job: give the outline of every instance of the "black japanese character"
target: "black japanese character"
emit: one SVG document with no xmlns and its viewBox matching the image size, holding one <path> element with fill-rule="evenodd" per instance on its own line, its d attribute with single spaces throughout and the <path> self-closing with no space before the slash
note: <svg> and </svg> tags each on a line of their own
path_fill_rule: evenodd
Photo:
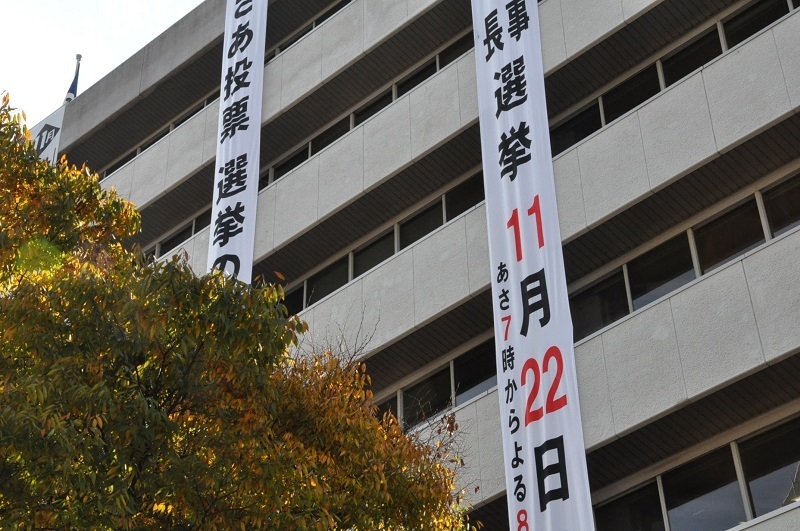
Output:
<svg viewBox="0 0 800 531">
<path fill-rule="evenodd" d="M 568 478 L 563 436 L 549 440 L 540 446 L 534 449 L 536 472 L 539 496 L 540 510 L 544 512 L 548 503 L 555 500 L 567 500 L 569 496 Z M 560 480 L 560 487 L 546 491 L 545 481 L 548 476 L 558 475 Z M 556 451 L 557 455 L 556 462 L 545 467 L 543 463 L 544 459 L 544 454 L 550 451 Z"/>
<path fill-rule="evenodd" d="M 223 111 L 223 130 L 221 136 L 220 143 L 224 142 L 226 138 L 232 138 L 238 130 L 247 130 L 249 126 L 248 104 L 249 96 L 245 97 L 233 103 Z"/>
<path fill-rule="evenodd" d="M 218 244 L 222 247 L 226 246 L 233 237 L 243 232 L 244 214 L 244 206 L 241 202 L 237 202 L 235 207 L 227 206 L 224 211 L 219 212 L 214 224 L 214 238 L 213 243 Z"/>
<path fill-rule="evenodd" d="M 521 122 L 517 128 L 512 127 L 507 135 L 505 132 L 501 136 L 501 141 L 498 147 L 500 158 L 499 162 L 501 166 L 501 179 L 507 175 L 510 181 L 514 181 L 517 175 L 519 166 L 523 165 L 531 160 L 530 148 L 532 143 L 528 136 L 530 133 L 530 129 L 526 122 Z"/>
<path fill-rule="evenodd" d="M 239 52 L 243 52 L 249 45 L 253 38 L 253 31 L 249 27 L 249 21 L 247 21 L 243 24 L 239 24 L 238 27 L 231 36 L 231 44 L 228 51 L 228 59 L 232 58 Z"/>
<path fill-rule="evenodd" d="M 506 397 L 506 404 L 513 402 L 514 393 L 518 388 L 518 387 L 514 379 L 509 379 L 505 387 Z"/>
<path fill-rule="evenodd" d="M 513 346 L 510 346 L 502 350 L 502 364 L 503 372 L 514 369 L 515 354 Z"/>
<path fill-rule="evenodd" d="M 231 254 L 227 254 L 221 256 L 215 260 L 212 269 L 216 269 L 227 272 L 234 278 L 238 277 L 240 269 L 240 259 L 238 256 Z M 232 270 L 229 270 L 228 266 L 232 266 Z"/>
<path fill-rule="evenodd" d="M 542 316 L 539 320 L 540 326 L 544 327 L 549 323 L 550 317 L 550 313 L 549 299 L 545 274 L 545 270 L 543 269 L 538 272 L 531 274 L 520 282 L 521 294 L 523 310 L 523 321 L 520 334 L 527 337 L 529 325 L 529 319 L 530 315 L 537 311 L 542 310 Z"/>
<path fill-rule="evenodd" d="M 524 502 L 526 495 L 526 487 L 523 482 L 523 475 L 519 475 L 514 477 L 515 484 L 514 493 L 515 497 L 518 502 Z"/>
<path fill-rule="evenodd" d="M 498 268 L 497 282 L 502 283 L 506 282 L 509 278 L 509 272 L 505 263 L 501 262 Z"/>
<path fill-rule="evenodd" d="M 511 463 L 513 469 L 519 468 L 520 466 L 524 464 L 524 459 L 519 456 L 523 448 L 521 445 L 514 441 L 515 456 L 512 458 Z"/>
<path fill-rule="evenodd" d="M 225 101 L 232 95 L 242 88 L 249 87 L 250 83 L 248 79 L 250 73 L 250 69 L 253 63 L 245 58 L 240 61 L 237 61 L 233 67 L 229 67 L 225 76 L 224 96 L 223 101 Z"/>
<path fill-rule="evenodd" d="M 502 28 L 499 24 L 498 19 L 498 13 L 495 8 L 486 18 L 485 21 L 486 37 L 483 42 L 487 47 L 488 53 L 487 51 L 486 61 L 489 61 L 497 49 L 502 50 L 504 49 L 504 45 L 502 41 Z"/>
<path fill-rule="evenodd" d="M 495 92 L 497 106 L 496 117 L 499 117 L 502 112 L 511 110 L 527 101 L 527 87 L 525 75 L 525 68 L 524 57 L 521 56 L 502 67 L 500 72 L 495 73 L 494 79 L 501 81 L 502 85 Z"/>
<path fill-rule="evenodd" d="M 515 415 L 515 409 L 511 408 L 510 412 L 508 425 L 510 429 L 510 433 L 513 435 L 518 431 L 520 426 L 520 422 L 519 417 Z"/>
<path fill-rule="evenodd" d="M 509 290 L 503 289 L 498 297 L 500 301 L 499 305 L 501 310 L 508 311 L 510 307 L 510 301 Z"/>
<path fill-rule="evenodd" d="M 237 5 L 234 16 L 238 19 L 248 14 L 252 9 L 252 0 L 236 0 Z"/>
<path fill-rule="evenodd" d="M 525 0 L 511 0 L 506 6 L 509 18 L 509 35 L 519 42 L 522 32 L 529 28 L 529 18 Z"/>
<path fill-rule="evenodd" d="M 219 168 L 218 172 L 225 176 L 217 182 L 218 194 L 217 201 L 217 205 L 221 199 L 231 197 L 241 192 L 246 188 L 247 172 L 247 162 L 248 164 L 247 154 L 243 154 L 234 159 L 229 160 L 224 166 Z"/>
</svg>

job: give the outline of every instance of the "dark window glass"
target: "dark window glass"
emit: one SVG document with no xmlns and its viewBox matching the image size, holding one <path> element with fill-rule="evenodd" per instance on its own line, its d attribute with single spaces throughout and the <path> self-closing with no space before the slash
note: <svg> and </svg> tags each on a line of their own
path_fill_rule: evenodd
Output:
<svg viewBox="0 0 800 531">
<path fill-rule="evenodd" d="M 745 204 L 694 231 L 700 263 L 703 274 L 730 260 L 747 252 L 765 241 L 764 235 L 755 200 L 751 200 Z"/>
<path fill-rule="evenodd" d="M 392 231 L 382 236 L 354 253 L 354 277 L 358 277 L 368 271 L 394 254 L 394 232 Z"/>
<path fill-rule="evenodd" d="M 301 286 L 288 293 L 285 294 L 284 304 L 288 310 L 289 314 L 294 315 L 300 313 L 303 309 L 303 286 Z"/>
<path fill-rule="evenodd" d="M 322 133 L 320 134 L 311 141 L 311 154 L 314 155 L 328 146 L 346 134 L 350 129 L 350 117 L 348 116 L 332 126 Z"/>
<path fill-rule="evenodd" d="M 372 101 L 360 109 L 354 112 L 354 124 L 357 126 L 376 114 L 385 107 L 392 103 L 392 95 L 391 91 L 388 91 Z"/>
<path fill-rule="evenodd" d="M 722 53 L 719 34 L 715 29 L 691 43 L 687 45 L 662 61 L 664 75 L 666 85 L 669 86 L 679 80 L 701 67 Z"/>
<path fill-rule="evenodd" d="M 106 169 L 105 173 L 107 176 L 113 173 L 135 158 L 137 154 L 135 150 L 122 157 L 122 158 L 118 161 L 113 164 Z"/>
<path fill-rule="evenodd" d="M 767 215 L 772 233 L 776 236 L 785 232 L 800 224 L 800 176 L 792 179 L 765 193 L 764 200 Z"/>
<path fill-rule="evenodd" d="M 685 284 L 695 278 L 690 248 L 686 234 L 682 234 L 646 253 L 628 264 L 628 271 L 634 310 L 638 309 Z"/>
<path fill-rule="evenodd" d="M 206 99 L 206 105 L 208 105 L 213 102 L 219 99 L 220 95 L 220 91 L 218 90 L 215 92 Z"/>
<path fill-rule="evenodd" d="M 740 449 L 745 478 L 748 485 L 756 516 L 760 516 L 786 505 L 800 501 L 800 418 L 741 444 Z"/>
<path fill-rule="evenodd" d="M 265 188 L 269 185 L 269 171 L 267 168 L 267 170 L 260 174 L 259 177 L 258 187 L 259 191 Z"/>
<path fill-rule="evenodd" d="M 143 152 L 151 147 L 160 140 L 164 138 L 169 132 L 169 126 L 157 133 L 154 137 L 153 137 L 141 145 L 140 152 Z"/>
<path fill-rule="evenodd" d="M 788 3 L 784 0 L 762 0 L 723 23 L 728 46 L 733 47 L 742 42 L 780 18 L 789 12 Z"/>
<path fill-rule="evenodd" d="M 192 109 L 179 118 L 174 122 L 175 129 L 187 121 L 192 117 L 201 111 L 205 107 L 205 102 L 201 102 Z"/>
<path fill-rule="evenodd" d="M 277 180 L 291 171 L 300 165 L 308 159 L 308 151 L 307 147 L 303 147 L 302 149 L 287 159 L 276 166 L 274 172 L 274 179 Z"/>
<path fill-rule="evenodd" d="M 603 105 L 606 123 L 610 123 L 661 91 L 656 66 L 652 65 L 603 95 Z"/>
<path fill-rule="evenodd" d="M 322 15 L 316 20 L 316 24 L 318 25 L 331 17 L 342 9 L 353 0 L 344 0 L 338 3 Z"/>
<path fill-rule="evenodd" d="M 657 484 L 653 483 L 595 509 L 595 516 L 597 531 L 661 531 L 665 529 L 659 496 Z"/>
<path fill-rule="evenodd" d="M 428 419 L 447 408 L 450 403 L 451 394 L 450 381 L 450 372 L 449 367 L 438 372 L 432 376 L 409 388 L 403 392 L 404 422 L 407 427 L 413 426 L 423 420 Z"/>
<path fill-rule="evenodd" d="M 345 257 L 326 268 L 309 279 L 307 283 L 307 306 L 316 302 L 345 285 L 348 281 L 348 259 Z"/>
<path fill-rule="evenodd" d="M 281 53 L 293 45 L 300 40 L 304 36 L 312 31 L 313 25 L 310 24 L 302 29 L 296 34 L 278 46 Z"/>
<path fill-rule="evenodd" d="M 568 149 L 601 128 L 601 119 L 599 105 L 596 101 L 591 106 L 565 122 L 553 128 L 550 133 L 552 153 L 554 156 Z"/>
<path fill-rule="evenodd" d="M 451 220 L 484 200 L 484 196 L 483 173 L 479 172 L 454 188 L 450 191 L 446 193 L 446 205 L 447 221 Z"/>
<path fill-rule="evenodd" d="M 436 73 L 436 62 L 434 58 L 418 70 L 397 84 L 397 97 L 400 98 L 427 79 Z"/>
<path fill-rule="evenodd" d="M 570 298 L 570 307 L 573 321 L 575 342 L 610 324 L 628 314 L 629 310 L 623 274 L 621 270 L 608 278 L 575 295 Z"/>
<path fill-rule="evenodd" d="M 723 531 L 735 526 L 745 520 L 744 508 L 730 448 L 726 446 L 662 476 L 670 527 L 672 531 Z"/>
<path fill-rule="evenodd" d="M 385 413 L 390 413 L 396 417 L 397 417 L 397 397 L 396 395 L 391 398 L 387 400 L 382 403 L 377 405 L 377 418 L 382 419 Z"/>
<path fill-rule="evenodd" d="M 474 510 L 469 513 L 470 523 L 474 526 L 469 529 L 476 529 L 475 522 L 482 522 L 484 531 L 510 531 L 508 509 L 508 501 L 506 495 L 504 494 L 498 498 Z"/>
<path fill-rule="evenodd" d="M 195 220 L 195 226 L 194 230 L 195 234 L 202 230 L 210 225 L 211 215 L 211 208 L 198 216 Z"/>
<path fill-rule="evenodd" d="M 430 233 L 443 224 L 442 213 L 442 202 L 438 200 L 435 204 L 415 216 L 404 222 L 400 226 L 400 248 L 404 249 L 421 238 Z"/>
<path fill-rule="evenodd" d="M 495 343 L 492 339 L 465 353 L 454 360 L 455 389 L 456 393 L 455 404 L 460 405 L 483 392 L 495 386 L 497 382 L 496 369 Z"/>
<path fill-rule="evenodd" d="M 471 32 L 449 46 L 439 54 L 439 65 L 441 69 L 455 60 L 474 47 L 474 34 Z"/>
<path fill-rule="evenodd" d="M 160 245 L 159 256 L 163 256 L 190 238 L 193 233 L 192 224 L 190 223 L 182 228 L 172 236 L 162 241 Z"/>
<path fill-rule="evenodd" d="M 264 62 L 266 64 L 271 60 L 276 57 L 277 53 L 277 48 L 265 53 L 265 57 Z"/>
</svg>

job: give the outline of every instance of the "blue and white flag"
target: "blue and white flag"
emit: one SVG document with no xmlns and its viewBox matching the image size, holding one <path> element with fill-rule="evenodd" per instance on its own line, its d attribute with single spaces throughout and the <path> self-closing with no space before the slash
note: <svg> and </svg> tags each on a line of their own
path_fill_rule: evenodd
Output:
<svg viewBox="0 0 800 531">
<path fill-rule="evenodd" d="M 77 62 L 75 71 L 74 78 L 69 88 L 64 101 L 64 104 L 68 103 L 75 99 L 77 95 L 78 87 L 78 82 L 80 67 L 80 62 L 82 57 L 79 53 L 76 57 Z"/>
</svg>

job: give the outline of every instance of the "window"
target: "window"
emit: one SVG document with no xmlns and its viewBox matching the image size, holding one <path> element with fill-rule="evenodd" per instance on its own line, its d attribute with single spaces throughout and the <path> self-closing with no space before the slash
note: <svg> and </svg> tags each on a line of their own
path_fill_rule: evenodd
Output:
<svg viewBox="0 0 800 531">
<path fill-rule="evenodd" d="M 193 233 L 192 223 L 191 222 L 182 228 L 172 236 L 162 241 L 159 247 L 159 256 L 163 256 L 177 247 L 191 237 Z"/>
<path fill-rule="evenodd" d="M 403 249 L 407 247 L 434 230 L 443 224 L 442 205 L 441 200 L 437 200 L 437 202 L 430 207 L 406 221 L 400 225 L 400 248 Z"/>
<path fill-rule="evenodd" d="M 447 220 L 450 221 L 461 214 L 484 200 L 484 194 L 483 173 L 479 172 L 454 188 L 445 194 L 446 202 Z"/>
<path fill-rule="evenodd" d="M 719 33 L 714 29 L 679 50 L 663 60 L 662 63 L 666 87 L 669 86 L 701 67 L 722 53 Z"/>
<path fill-rule="evenodd" d="M 194 233 L 197 234 L 201 230 L 209 226 L 211 221 L 212 212 L 210 208 L 197 217 L 195 220 Z"/>
<path fill-rule="evenodd" d="M 389 413 L 393 415 L 397 418 L 397 397 L 396 395 L 391 398 L 377 405 L 377 418 L 382 419 L 385 413 Z"/>
<path fill-rule="evenodd" d="M 318 25 L 330 18 L 335 14 L 341 10 L 351 2 L 351 0 L 343 0 L 335 5 L 316 20 L 316 25 Z"/>
<path fill-rule="evenodd" d="M 170 131 L 169 127 L 165 127 L 164 129 L 160 131 L 154 136 L 148 140 L 140 146 L 140 153 L 145 151 L 162 139 L 167 136 Z"/>
<path fill-rule="evenodd" d="M 682 234 L 635 259 L 628 264 L 630 286 L 634 311 L 687 283 L 695 278 L 694 269 L 687 234 Z"/>
<path fill-rule="evenodd" d="M 665 530 L 657 484 L 652 483 L 633 492 L 595 509 L 595 516 L 597 531 L 661 531 Z"/>
<path fill-rule="evenodd" d="M 324 269 L 307 280 L 307 306 L 311 305 L 337 290 L 348 282 L 348 258 L 345 257 Z"/>
<path fill-rule="evenodd" d="M 756 516 L 760 516 L 786 505 L 800 501 L 800 428 L 800 420 L 796 420 L 785 425 L 740 444 L 740 452 L 744 473 Z"/>
<path fill-rule="evenodd" d="M 192 117 L 200 112 L 205 106 L 205 101 L 203 101 L 187 112 L 179 118 L 173 123 L 175 129 L 187 121 Z"/>
<path fill-rule="evenodd" d="M 740 43 L 790 12 L 788 4 L 785 0 L 761 0 L 724 23 L 725 34 L 728 46 L 733 47 Z"/>
<path fill-rule="evenodd" d="M 590 135 L 600 129 L 602 125 L 598 102 L 594 102 L 591 106 L 563 123 L 551 129 L 550 135 L 552 151 L 553 156 L 565 151 L 577 143 Z"/>
<path fill-rule="evenodd" d="M 298 288 L 297 288 L 290 292 L 285 294 L 285 298 L 284 303 L 290 315 L 295 315 L 299 313 L 303 310 L 303 287 L 302 285 Z"/>
<path fill-rule="evenodd" d="M 770 228 L 774 236 L 777 236 L 799 225 L 800 225 L 800 176 L 797 176 L 792 179 L 764 193 L 763 197 Z"/>
<path fill-rule="evenodd" d="M 363 248 L 354 252 L 354 278 L 363 274 L 379 264 L 394 254 L 394 232 L 390 231 L 367 245 Z"/>
<path fill-rule="evenodd" d="M 418 69 L 418 70 L 397 84 L 397 97 L 400 98 L 427 79 L 436 73 L 436 62 L 434 58 Z"/>
<path fill-rule="evenodd" d="M 350 129 L 350 117 L 349 115 L 320 134 L 311 141 L 311 155 L 313 156 L 346 134 Z"/>
<path fill-rule="evenodd" d="M 405 425 L 409 427 L 433 416 L 447 408 L 451 399 L 451 391 L 450 372 L 449 367 L 443 369 L 419 383 L 403 391 L 404 421 Z"/>
<path fill-rule="evenodd" d="M 573 322 L 575 342 L 610 324 L 628 314 L 629 312 L 624 276 L 620 269 L 610 277 L 569 298 Z"/>
<path fill-rule="evenodd" d="M 491 339 L 462 355 L 454 360 L 455 402 L 456 406 L 462 404 L 485 391 L 495 386 L 497 382 L 496 369 L 495 342 Z"/>
<path fill-rule="evenodd" d="M 671 531 L 723 531 L 735 526 L 745 520 L 744 508 L 730 448 L 726 446 L 664 475 L 663 480 L 665 498 Z"/>
<path fill-rule="evenodd" d="M 472 31 L 449 46 L 439 54 L 439 64 L 440 68 L 443 68 L 454 61 L 468 51 L 474 47 L 474 36 Z"/>
<path fill-rule="evenodd" d="M 107 168 L 104 173 L 106 176 L 110 175 L 118 170 L 132 160 L 137 156 L 137 152 L 138 151 L 134 150 L 124 156 L 119 160 Z"/>
<path fill-rule="evenodd" d="M 388 91 L 360 109 L 354 112 L 354 125 L 359 125 L 392 103 L 392 91 Z"/>
<path fill-rule="evenodd" d="M 275 166 L 274 175 L 274 180 L 277 180 L 291 171 L 300 165 L 308 159 L 308 149 L 305 145 L 303 148 L 287 159 Z"/>
<path fill-rule="evenodd" d="M 710 271 L 724 263 L 751 250 L 765 241 L 764 235 L 757 207 L 755 200 L 751 200 L 743 205 L 696 230 L 695 235 L 700 264 L 703 273 Z"/>
<path fill-rule="evenodd" d="M 652 65 L 603 95 L 603 105 L 606 123 L 610 123 L 661 91 L 656 66 Z"/>
</svg>

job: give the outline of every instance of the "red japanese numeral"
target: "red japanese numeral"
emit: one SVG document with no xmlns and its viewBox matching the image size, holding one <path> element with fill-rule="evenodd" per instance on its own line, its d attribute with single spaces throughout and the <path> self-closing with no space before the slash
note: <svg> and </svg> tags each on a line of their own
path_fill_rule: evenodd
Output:
<svg viewBox="0 0 800 531">
<path fill-rule="evenodd" d="M 523 509 L 518 512 L 517 517 L 517 525 L 518 523 L 517 531 L 529 531 L 528 516 L 526 510 Z"/>
<path fill-rule="evenodd" d="M 513 229 L 514 235 L 516 255 L 516 259 L 519 263 L 523 258 L 522 239 L 519 215 L 518 209 L 514 208 L 511 216 L 507 223 L 507 228 Z M 527 212 L 528 216 L 534 216 L 535 218 L 538 242 L 538 247 L 541 248 L 545 245 L 540 199 L 540 195 L 536 195 L 532 205 Z"/>
<path fill-rule="evenodd" d="M 555 346 L 551 346 L 547 351 L 544 358 L 544 372 L 548 372 L 551 358 L 556 361 L 556 374 L 547 396 L 546 409 L 547 414 L 560 410 L 567 405 L 567 397 L 565 394 L 557 398 L 555 396 L 560 386 L 563 373 L 563 357 L 559 348 Z"/>
<path fill-rule="evenodd" d="M 509 315 L 507 316 L 501 317 L 501 321 L 505 323 L 504 340 L 504 341 L 508 341 L 509 332 L 511 320 L 511 316 Z"/>
<path fill-rule="evenodd" d="M 519 214 L 518 209 L 515 208 L 512 213 L 511 217 L 507 223 L 507 228 L 513 228 L 514 234 L 516 253 L 516 259 L 519 263 L 523 259 Z"/>
<path fill-rule="evenodd" d="M 525 426 L 542 419 L 544 415 L 558 411 L 567 405 L 567 396 L 563 394 L 556 398 L 563 374 L 563 357 L 559 347 L 553 346 L 548 349 L 544 357 L 543 365 L 545 373 L 549 372 L 551 359 L 556 361 L 556 373 L 548 392 L 544 407 L 534 408 L 534 404 L 537 400 L 541 383 L 541 369 L 535 358 L 530 358 L 523 364 L 521 379 L 522 386 L 527 385 L 527 372 L 533 372 L 533 384 L 531 392 L 528 396 L 525 414 Z"/>
<path fill-rule="evenodd" d="M 529 371 L 533 372 L 534 378 L 532 391 L 528 396 L 525 414 L 525 424 L 526 426 L 533 422 L 540 420 L 544 415 L 544 411 L 542 407 L 536 409 L 532 408 L 538 395 L 541 382 L 541 375 L 539 366 L 537 362 L 534 358 L 529 358 L 523 366 L 521 377 L 521 385 L 525 386 L 527 382 L 527 374 Z"/>
<path fill-rule="evenodd" d="M 532 205 L 528 210 L 528 216 L 535 216 L 537 231 L 538 243 L 540 249 L 545 245 L 544 239 L 542 219 L 540 201 L 539 195 L 535 195 L 534 201 Z"/>
</svg>

